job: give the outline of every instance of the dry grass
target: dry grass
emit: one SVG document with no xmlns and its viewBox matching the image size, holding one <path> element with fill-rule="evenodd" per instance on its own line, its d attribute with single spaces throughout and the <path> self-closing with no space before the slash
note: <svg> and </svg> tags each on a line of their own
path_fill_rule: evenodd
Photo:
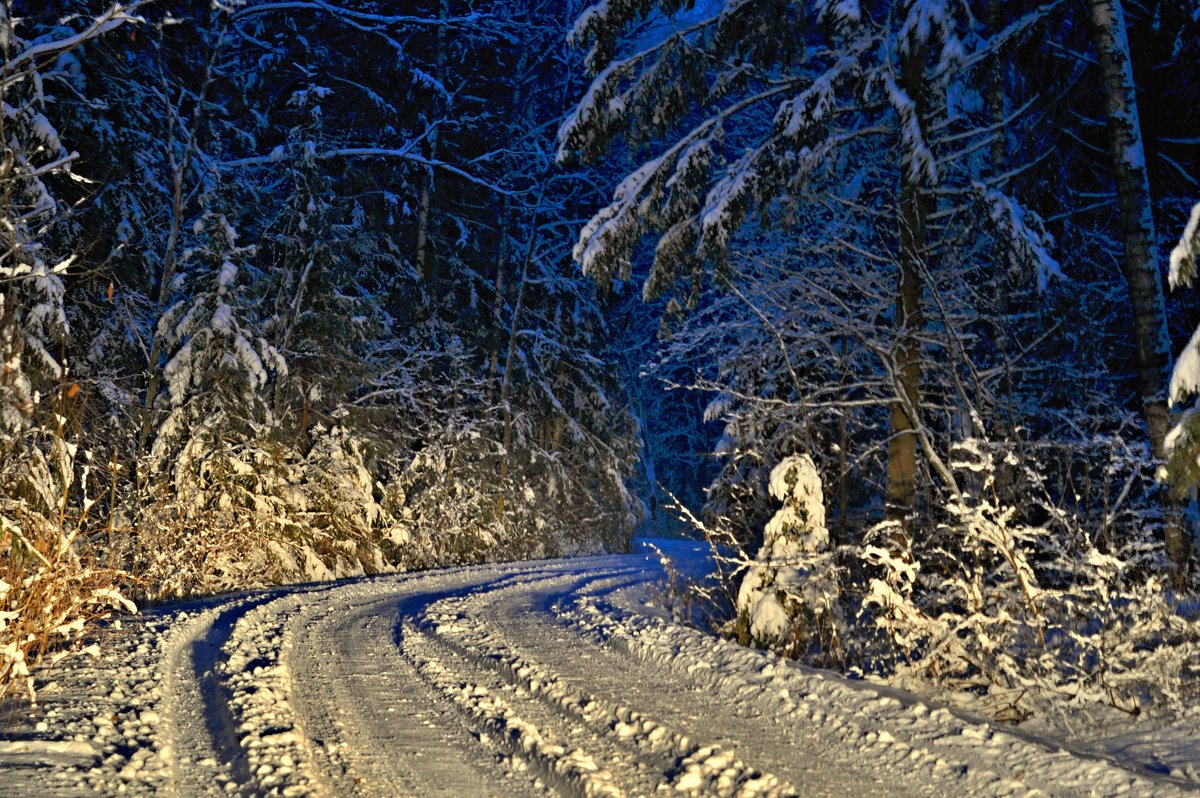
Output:
<svg viewBox="0 0 1200 798">
<path fill-rule="evenodd" d="M 112 569 L 94 567 L 70 545 L 59 545 L 70 540 L 65 536 L 51 545 L 42 535 L 31 540 L 18 528 L 8 523 L 0 536 L 0 696 L 23 691 L 32 701 L 35 697 L 31 668 L 46 659 L 56 661 L 81 647 L 86 632 L 96 621 L 109 616 L 115 610 L 136 610 L 120 593 L 121 573 Z"/>
</svg>

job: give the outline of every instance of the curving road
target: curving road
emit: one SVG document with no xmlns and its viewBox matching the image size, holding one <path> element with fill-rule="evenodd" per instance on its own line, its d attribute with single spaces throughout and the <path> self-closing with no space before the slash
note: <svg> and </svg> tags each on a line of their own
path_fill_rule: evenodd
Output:
<svg viewBox="0 0 1200 798">
<path fill-rule="evenodd" d="M 909 695 L 809 670 L 675 626 L 655 607 L 653 585 L 663 576 L 655 557 L 631 555 L 475 567 L 245 594 L 162 610 L 110 631 L 94 661 L 80 657 L 53 674 L 36 711 L 10 708 L 0 720 L 0 796 L 129 795 L 445 796 L 638 795 L 728 796 L 1063 795 L 1173 795 L 1187 785 L 1045 744 L 924 703 Z"/>
</svg>

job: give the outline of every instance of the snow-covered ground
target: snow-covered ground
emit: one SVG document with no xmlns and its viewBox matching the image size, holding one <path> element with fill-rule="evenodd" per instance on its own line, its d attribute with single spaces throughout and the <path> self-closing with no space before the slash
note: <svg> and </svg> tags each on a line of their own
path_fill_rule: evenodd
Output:
<svg viewBox="0 0 1200 798">
<path fill-rule="evenodd" d="M 503 564 L 284 589 L 226 597 L 156 611 L 107 631 L 95 659 L 77 658 L 46 675 L 38 708 L 11 705 L 0 719 L 0 796 L 117 794 L 148 795 L 481 796 L 504 795 L 801 795 L 805 796 L 1128 795 L 1169 796 L 1191 791 L 1185 768 L 1146 768 L 1166 749 L 1177 763 L 1189 760 L 1186 731 L 1149 739 L 1125 737 L 1089 752 L 1050 744 L 877 685 L 808 669 L 671 624 L 650 587 L 663 576 L 656 555 L 639 554 L 547 562 Z"/>
</svg>

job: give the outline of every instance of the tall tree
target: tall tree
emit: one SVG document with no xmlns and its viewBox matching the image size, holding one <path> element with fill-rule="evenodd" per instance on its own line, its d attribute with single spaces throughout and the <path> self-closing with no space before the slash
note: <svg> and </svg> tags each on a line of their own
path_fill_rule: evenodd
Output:
<svg viewBox="0 0 1200 798">
<path fill-rule="evenodd" d="M 560 158 L 595 157 L 616 138 L 654 154 L 620 184 L 611 202 L 584 227 L 574 253 L 586 272 L 601 280 L 628 279 L 644 238 L 657 239 L 644 289 L 646 297 L 670 296 L 669 312 L 696 306 L 709 274 L 718 285 L 736 279 L 727 266 L 740 228 L 755 208 L 767 219 L 803 220 L 824 202 L 843 202 L 851 213 L 862 213 L 868 192 L 886 208 L 850 237 L 833 239 L 845 263 L 889 264 L 896 272 L 893 306 L 887 314 L 894 340 L 877 354 L 892 383 L 886 493 L 887 517 L 903 525 L 915 509 L 920 459 L 952 493 L 958 486 L 922 407 L 922 349 L 931 338 L 923 306 L 954 280 L 930 280 L 937 270 L 930 257 L 938 248 L 972 246 L 945 234 L 946 223 L 931 231 L 928 219 L 936 208 L 941 220 L 981 209 L 989 225 L 1042 274 L 1049 260 L 1032 219 L 1000 191 L 1004 178 L 982 180 L 973 156 L 996 137 L 996 123 L 972 124 L 969 96 L 978 96 L 978 64 L 1034 28 L 1043 14 L 1018 18 L 990 39 L 974 36 L 970 53 L 964 43 L 975 22 L 968 5 L 955 2 L 872 4 L 819 2 L 811 4 L 738 3 L 680 11 L 676 4 L 600 3 L 583 13 L 573 35 L 591 48 L 588 59 L 597 78 L 560 131 Z M 839 184 L 833 174 L 853 157 L 867 160 L 859 179 Z M 661 33 L 637 33 L 640 20 L 648 30 Z"/>
<path fill-rule="evenodd" d="M 1165 457 L 1164 443 L 1171 421 L 1164 389 L 1170 356 L 1160 262 L 1158 256 L 1145 146 L 1142 135 L 1125 15 L 1121 0 L 1088 0 L 1092 35 L 1102 74 L 1111 160 L 1116 186 L 1125 257 L 1120 263 L 1129 291 L 1137 372 L 1136 380 L 1154 457 L 1161 460 Z M 1186 530 L 1176 518 L 1166 524 L 1167 554 L 1177 567 L 1182 567 L 1190 556 L 1191 545 Z"/>
<path fill-rule="evenodd" d="M 888 518 L 906 529 L 916 504 L 917 486 L 917 426 L 920 422 L 922 354 L 919 336 L 924 325 L 923 299 L 928 250 L 927 243 L 928 190 L 937 179 L 931 161 L 921 162 L 914 157 L 901 172 L 899 198 L 899 236 L 898 279 L 895 320 L 899 331 L 892 371 L 897 398 L 891 408 L 891 426 L 888 444 L 887 503 Z M 929 112 L 926 66 L 928 43 L 914 34 L 900 42 L 901 48 L 898 91 L 906 95 L 900 106 L 906 112 L 900 122 L 921 147 L 926 146 Z M 929 25 L 925 23 L 911 25 L 914 31 Z M 898 540 L 901 546 L 907 546 L 907 540 Z"/>
</svg>

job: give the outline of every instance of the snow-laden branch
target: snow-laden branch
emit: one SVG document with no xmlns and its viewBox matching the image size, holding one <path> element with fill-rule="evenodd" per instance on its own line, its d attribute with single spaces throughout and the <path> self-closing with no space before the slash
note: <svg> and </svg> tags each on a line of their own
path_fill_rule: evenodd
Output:
<svg viewBox="0 0 1200 798">
<path fill-rule="evenodd" d="M 742 99 L 701 122 L 661 155 L 648 161 L 625 178 L 614 191 L 612 203 L 593 216 L 583 229 L 573 251 L 573 259 L 580 264 L 585 274 L 596 273 L 594 266 L 609 244 L 618 237 L 623 227 L 629 224 L 629 215 L 643 199 L 644 194 L 663 169 L 674 164 L 694 144 L 708 138 L 727 120 L 756 104 L 775 98 L 791 89 L 791 85 L 778 85 Z"/>
<path fill-rule="evenodd" d="M 320 0 L 282 0 L 278 2 L 266 2 L 238 9 L 234 14 L 235 18 L 241 18 L 282 11 L 308 11 L 323 12 L 333 16 L 362 22 L 387 25 L 420 25 L 432 27 L 447 27 L 475 23 L 494 18 L 490 14 L 474 13 L 456 17 L 429 17 L 409 15 L 391 15 L 377 14 L 350 9 Z"/>
<path fill-rule="evenodd" d="M 1197 262 L 1200 258 L 1200 203 L 1196 203 L 1192 210 L 1184 232 L 1169 257 L 1169 283 L 1172 289 L 1182 286 L 1190 286 L 1197 273 Z"/>
<path fill-rule="evenodd" d="M 622 58 L 612 60 L 596 74 L 584 96 L 567 114 L 562 121 L 555 137 L 558 161 L 565 162 L 573 145 L 580 137 L 585 128 L 598 124 L 605 115 L 624 114 L 627 104 L 619 95 L 617 89 L 620 82 L 634 73 L 640 63 L 681 41 L 686 41 L 705 28 L 719 21 L 721 14 L 703 20 L 637 52 Z M 569 35 L 569 40 L 579 43 L 588 24 L 589 15 L 604 13 L 601 7 L 607 4 L 603 1 L 586 10 L 576 23 L 576 31 Z"/>
<path fill-rule="evenodd" d="M 1197 275 L 1197 261 L 1200 256 L 1200 202 L 1193 207 L 1187 224 L 1179 242 L 1169 256 L 1169 283 L 1172 288 L 1191 285 Z M 1179 357 L 1172 371 L 1169 384 L 1169 399 L 1172 404 L 1178 404 L 1189 397 L 1200 394 L 1200 329 L 1197 329 Z M 1169 437 L 1177 439 L 1182 422 Z"/>
<path fill-rule="evenodd" d="M 1064 0 L 1053 0 L 1016 20 L 994 35 L 971 53 L 965 60 L 964 67 L 969 68 L 988 61 L 1005 50 L 1010 43 L 1031 32 L 1033 28 L 1063 4 Z"/>
<path fill-rule="evenodd" d="M 335 148 L 319 152 L 314 156 L 322 161 L 340 158 L 399 158 L 421 166 L 440 170 L 452 174 L 499 195 L 511 197 L 520 196 L 524 193 L 505 188 L 493 182 L 470 173 L 458 167 L 440 160 L 428 158 L 408 148 L 380 148 L 363 147 L 359 148 Z M 232 169 L 281 163 L 285 160 L 283 151 L 281 147 L 266 155 L 241 158 L 222 162 L 220 166 L 224 169 Z"/>
<path fill-rule="evenodd" d="M 137 0 L 127 6 L 117 1 L 106 11 L 95 17 L 83 31 L 57 40 L 42 42 L 28 47 L 6 62 L 0 70 L 3 77 L 0 81 L 0 87 L 6 87 L 23 79 L 26 69 L 36 61 L 45 58 L 57 57 L 78 47 L 126 23 L 135 23 L 143 20 L 134 13 L 140 8 L 153 0 Z"/>
</svg>

